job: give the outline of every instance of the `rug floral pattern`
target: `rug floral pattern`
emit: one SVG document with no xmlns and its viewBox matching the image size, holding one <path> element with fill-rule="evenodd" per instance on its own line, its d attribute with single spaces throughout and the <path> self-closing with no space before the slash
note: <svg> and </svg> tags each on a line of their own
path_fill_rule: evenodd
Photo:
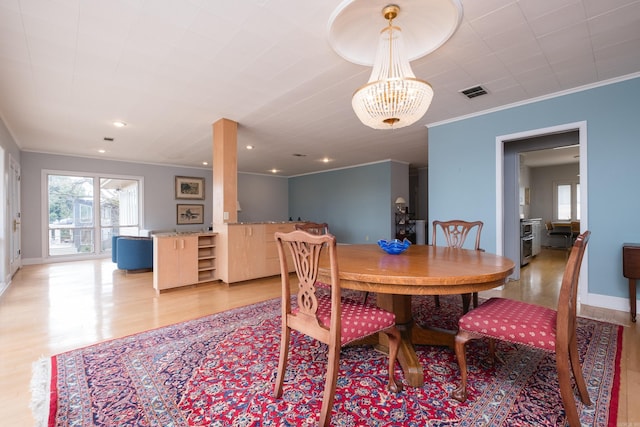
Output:
<svg viewBox="0 0 640 427">
<path fill-rule="evenodd" d="M 327 352 L 323 344 L 294 332 L 283 397 L 275 400 L 272 395 L 280 338 L 280 303 L 278 299 L 60 354 L 51 358 L 52 374 L 49 426 L 315 426 L 321 403 Z M 342 426 L 561 426 L 565 424 L 553 356 L 538 351 L 501 344 L 499 348 L 505 363 L 494 366 L 489 363 L 486 342 L 476 341 L 468 345 L 469 379 L 469 399 L 463 405 L 448 397 L 459 381 L 459 372 L 453 351 L 442 347 L 418 346 L 417 351 L 425 370 L 425 385 L 419 389 L 405 385 L 402 393 L 395 395 L 386 390 L 386 356 L 369 347 L 347 347 L 341 352 L 340 369 L 331 425 Z M 585 407 L 577 400 L 582 423 L 588 426 L 606 426 L 611 421 L 609 411 L 617 409 L 617 366 L 621 335 L 620 326 L 579 318 L 580 357 L 593 406 Z M 416 297 L 413 306 L 417 323 L 455 325 L 456 312 L 461 304 L 458 297 L 441 297 L 441 308 L 435 308 L 432 297 Z M 403 379 L 399 366 L 396 378 Z"/>
</svg>

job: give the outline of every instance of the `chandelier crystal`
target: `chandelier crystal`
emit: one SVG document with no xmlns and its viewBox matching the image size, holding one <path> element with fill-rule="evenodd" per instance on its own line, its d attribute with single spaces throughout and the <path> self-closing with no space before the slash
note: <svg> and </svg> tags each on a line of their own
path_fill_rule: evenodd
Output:
<svg viewBox="0 0 640 427">
<path fill-rule="evenodd" d="M 363 124 L 375 129 L 396 129 L 411 125 L 421 118 L 426 112 L 430 105 L 433 97 L 433 90 L 430 84 L 425 81 L 416 78 L 411 69 L 404 45 L 401 29 L 393 25 L 393 20 L 397 15 L 400 9 L 398 5 L 387 5 L 382 12 L 384 18 L 390 23 L 381 31 L 377 53 L 371 75 L 367 84 L 358 89 L 352 97 L 352 106 L 356 114 Z"/>
</svg>

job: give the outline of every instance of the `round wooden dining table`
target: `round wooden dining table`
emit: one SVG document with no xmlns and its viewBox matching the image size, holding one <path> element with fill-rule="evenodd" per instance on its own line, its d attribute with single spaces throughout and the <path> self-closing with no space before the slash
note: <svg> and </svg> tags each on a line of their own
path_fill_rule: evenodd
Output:
<svg viewBox="0 0 640 427">
<path fill-rule="evenodd" d="M 482 251 L 425 245 L 411 245 L 404 253 L 397 255 L 387 254 L 376 244 L 338 245 L 337 257 L 340 282 L 342 288 L 376 293 L 379 306 L 395 313 L 397 326 L 402 333 L 402 341 L 398 357 L 406 379 L 409 385 L 418 387 L 424 385 L 424 374 L 414 348 L 414 344 L 436 345 L 453 347 L 456 331 L 447 330 L 434 327 L 427 328 L 416 325 L 413 320 L 411 308 L 411 296 L 416 295 L 440 295 L 472 293 L 497 287 L 504 284 L 515 268 L 514 262 L 508 258 Z M 324 250 L 320 260 L 320 270 L 318 280 L 330 283 L 328 252 Z M 377 338 L 376 348 L 386 350 L 386 334 L 380 334 Z"/>
</svg>

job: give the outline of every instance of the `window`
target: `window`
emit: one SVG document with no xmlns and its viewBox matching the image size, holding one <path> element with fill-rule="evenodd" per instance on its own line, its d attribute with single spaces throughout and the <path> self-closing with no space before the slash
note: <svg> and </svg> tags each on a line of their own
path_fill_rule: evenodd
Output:
<svg viewBox="0 0 640 427">
<path fill-rule="evenodd" d="M 557 209 L 556 216 L 558 220 L 571 220 L 571 185 L 562 184 L 556 186 L 557 196 Z"/>
<path fill-rule="evenodd" d="M 68 173 L 45 172 L 47 184 L 46 204 L 48 221 L 47 234 L 47 256 L 51 257 L 82 254 L 91 255 L 111 252 L 111 236 L 120 234 L 137 235 L 139 231 L 142 217 L 139 203 L 141 188 L 141 178 L 109 177 L 89 174 L 75 175 Z"/>
<path fill-rule="evenodd" d="M 580 218 L 580 212 L 579 183 L 564 182 L 554 184 L 554 219 L 560 221 L 571 221 L 572 219 L 579 220 Z"/>
</svg>

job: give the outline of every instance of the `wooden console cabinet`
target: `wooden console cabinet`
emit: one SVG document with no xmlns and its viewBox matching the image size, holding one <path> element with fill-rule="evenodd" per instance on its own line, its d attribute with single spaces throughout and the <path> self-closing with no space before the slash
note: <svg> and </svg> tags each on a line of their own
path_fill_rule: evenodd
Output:
<svg viewBox="0 0 640 427">
<path fill-rule="evenodd" d="M 640 279 L 640 243 L 623 243 L 623 276 L 629 280 L 629 288 L 630 310 L 632 322 L 636 322 L 636 280 Z"/>
<path fill-rule="evenodd" d="M 157 293 L 166 289 L 217 280 L 216 245 L 216 233 L 169 233 L 155 235 L 153 251 L 154 261 L 153 283 Z"/>
<path fill-rule="evenodd" d="M 291 222 L 277 223 L 222 224 L 214 226 L 218 236 L 219 257 L 218 255 L 218 278 L 227 284 L 280 274 L 279 259 L 274 237 L 275 232 L 289 232 L 294 230 L 296 223 Z"/>
</svg>

